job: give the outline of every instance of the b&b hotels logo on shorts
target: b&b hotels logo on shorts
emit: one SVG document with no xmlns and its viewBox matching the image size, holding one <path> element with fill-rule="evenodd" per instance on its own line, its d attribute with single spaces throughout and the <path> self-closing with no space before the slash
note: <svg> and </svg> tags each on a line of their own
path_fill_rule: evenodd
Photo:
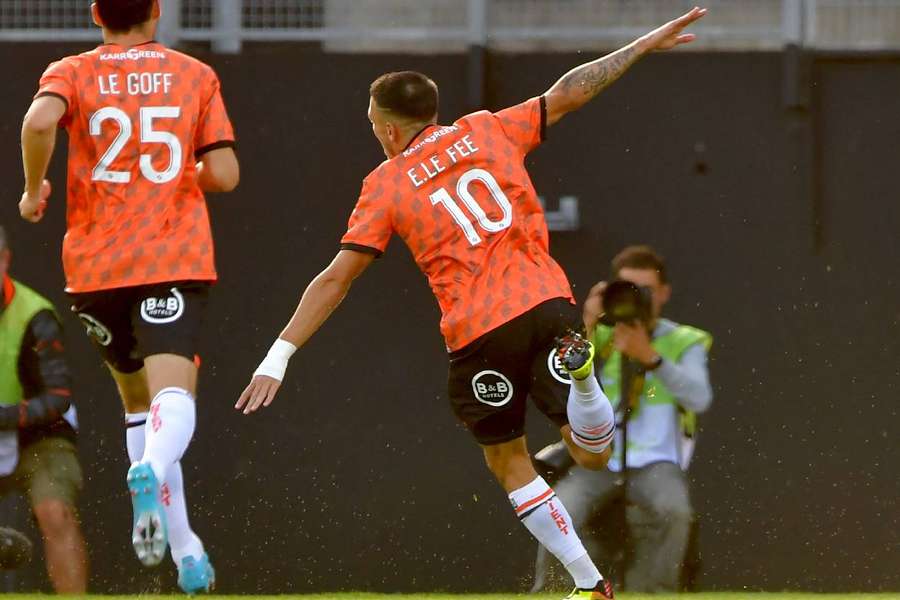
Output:
<svg viewBox="0 0 900 600">
<path fill-rule="evenodd" d="M 560 360 L 558 351 L 554 348 L 550 352 L 547 363 L 549 371 L 554 378 L 561 383 L 569 385 L 571 381 L 571 377 L 564 369 Z"/>
<path fill-rule="evenodd" d="M 149 297 L 144 299 L 141 304 L 141 316 L 144 321 L 153 324 L 164 324 L 173 322 L 179 319 L 183 315 L 185 305 L 183 296 L 176 288 L 172 288 L 169 296 L 161 297 Z"/>
<path fill-rule="evenodd" d="M 504 405 L 510 401 L 513 395 L 513 386 L 509 379 L 499 372 L 492 370 L 484 370 L 475 375 L 472 380 L 472 386 L 476 399 L 481 402 L 489 405 L 498 407 Z"/>
</svg>

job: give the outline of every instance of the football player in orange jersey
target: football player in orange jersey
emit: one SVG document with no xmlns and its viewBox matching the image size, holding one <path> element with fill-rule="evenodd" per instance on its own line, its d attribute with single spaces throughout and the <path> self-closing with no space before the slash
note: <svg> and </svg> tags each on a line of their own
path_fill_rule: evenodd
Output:
<svg viewBox="0 0 900 600">
<path fill-rule="evenodd" d="M 481 446 L 488 466 L 509 496 L 515 512 L 527 529 L 564 565 L 574 579 L 575 589 L 568 597 L 589 600 L 612 597 L 612 589 L 586 553 L 564 506 L 534 469 L 525 443 L 524 428 L 527 396 L 557 425 L 575 461 L 590 469 L 605 468 L 615 427 L 613 411 L 593 373 L 593 346 L 579 334 L 565 333 L 580 322 L 567 278 L 549 254 L 547 225 L 538 198 L 524 165 L 524 156 L 544 140 L 546 128 L 588 102 L 646 53 L 690 42 L 695 36 L 681 32 L 707 12 L 698 7 L 607 56 L 572 69 L 542 95 L 496 113 L 482 111 L 467 115 L 448 126 L 437 125 L 438 87 L 424 75 L 410 71 L 382 75 L 370 87 L 369 119 L 388 159 L 367 176 L 336 259 L 309 284 L 295 312 L 235 405 L 248 414 L 273 402 L 291 355 L 313 335 L 345 296 L 353 282 L 386 247 L 393 233 L 401 236 L 427 278 L 442 310 L 441 329 L 450 352 L 449 397 L 455 412 Z"/>
<path fill-rule="evenodd" d="M 91 6 L 94 22 L 102 28 L 104 43 L 93 50 L 52 63 L 43 74 L 38 91 L 24 119 L 22 137 L 25 189 L 19 206 L 22 217 L 35 223 L 42 218 L 51 189 L 45 178 L 59 126 L 68 130 L 67 231 L 63 248 L 64 271 L 74 308 L 107 364 L 121 395 L 126 412 L 127 450 L 132 463 L 127 479 L 134 512 L 132 542 L 139 559 L 148 566 L 161 562 L 168 544 L 179 572 L 179 586 L 188 593 L 206 591 L 213 585 L 214 573 L 202 543 L 189 525 L 180 461 L 193 435 L 196 419 L 197 339 L 210 285 L 216 280 L 211 231 L 203 192 L 231 191 L 238 183 L 239 169 L 234 152 L 234 134 L 221 96 L 218 78 L 210 66 L 153 41 L 160 13 L 159 0 L 96 0 Z"/>
</svg>

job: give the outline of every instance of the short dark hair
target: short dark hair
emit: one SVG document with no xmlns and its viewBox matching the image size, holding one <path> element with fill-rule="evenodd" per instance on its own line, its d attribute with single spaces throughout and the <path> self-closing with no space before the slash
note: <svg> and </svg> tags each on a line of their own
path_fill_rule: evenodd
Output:
<svg viewBox="0 0 900 600">
<path fill-rule="evenodd" d="M 623 268 L 628 268 L 646 270 L 653 270 L 657 272 L 660 283 L 664 284 L 668 283 L 668 279 L 666 267 L 663 257 L 648 245 L 635 245 L 627 247 L 614 257 L 611 264 L 611 268 L 613 276 L 617 276 Z"/>
<path fill-rule="evenodd" d="M 154 0 L 95 0 L 100 18 L 105 28 L 118 33 L 128 32 L 135 27 L 144 23 L 150 19 Z"/>
<path fill-rule="evenodd" d="M 403 71 L 383 74 L 370 85 L 370 95 L 380 108 L 387 110 L 408 119 L 420 122 L 431 120 L 437 115 L 439 98 L 437 85 L 429 78 L 421 73 L 413 71 Z"/>
</svg>

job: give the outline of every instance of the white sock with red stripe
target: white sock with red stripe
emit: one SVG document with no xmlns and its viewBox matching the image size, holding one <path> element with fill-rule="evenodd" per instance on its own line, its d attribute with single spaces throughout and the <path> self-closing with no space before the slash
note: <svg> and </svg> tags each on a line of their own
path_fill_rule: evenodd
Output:
<svg viewBox="0 0 900 600">
<path fill-rule="evenodd" d="M 168 503 L 164 502 L 166 509 L 166 515 L 171 556 L 176 566 L 180 566 L 182 559 L 189 555 L 199 559 L 204 554 L 204 547 L 201 540 L 191 529 L 188 517 L 181 464 L 179 460 L 168 471 L 166 483 L 169 493 Z"/>
<path fill-rule="evenodd" d="M 176 565 L 180 565 L 181 560 L 188 555 L 200 558 L 204 551 L 202 542 L 191 528 L 188 517 L 181 465 L 179 460 L 168 470 L 167 477 L 162 490 L 167 523 L 170 549 L 173 560 Z M 149 413 L 126 413 L 126 441 L 129 459 L 133 462 L 141 460 L 145 449 L 145 430 L 144 426 Z"/>
<path fill-rule="evenodd" d="M 572 433 L 572 441 L 581 448 L 593 453 L 602 453 L 612 442 L 615 430 L 615 418 L 612 406 L 593 373 L 583 380 L 572 379 L 567 406 L 567 413 Z"/>
<path fill-rule="evenodd" d="M 595 587 L 602 577 L 585 550 L 574 528 L 571 518 L 559 498 L 540 476 L 530 483 L 510 493 L 509 498 L 517 515 L 525 526 L 539 542 L 560 561 L 574 579 L 576 587 L 588 589 Z"/>
<path fill-rule="evenodd" d="M 168 469 L 181 459 L 189 444 L 194 432 L 196 420 L 195 402 L 193 396 L 183 388 L 169 387 L 160 391 L 152 401 L 145 429 L 146 445 L 141 462 L 149 463 L 160 483 L 165 482 Z"/>
</svg>

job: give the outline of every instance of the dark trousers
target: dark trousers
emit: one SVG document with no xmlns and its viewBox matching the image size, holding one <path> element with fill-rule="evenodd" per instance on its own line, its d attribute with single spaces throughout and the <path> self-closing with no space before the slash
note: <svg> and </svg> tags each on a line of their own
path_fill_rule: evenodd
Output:
<svg viewBox="0 0 900 600">
<path fill-rule="evenodd" d="M 691 529 L 692 514 L 686 478 L 680 467 L 672 463 L 660 462 L 638 469 L 629 469 L 626 477 L 610 471 L 591 471 L 575 467 L 553 487 L 567 510 L 602 574 L 608 574 L 625 548 L 625 537 L 630 540 L 625 562 L 624 589 L 636 592 L 678 591 Z M 592 518 L 624 504 L 627 535 L 613 531 L 600 531 L 599 544 L 590 544 L 585 528 Z M 535 589 L 543 589 L 553 557 L 541 547 L 538 551 L 535 568 Z"/>
</svg>

